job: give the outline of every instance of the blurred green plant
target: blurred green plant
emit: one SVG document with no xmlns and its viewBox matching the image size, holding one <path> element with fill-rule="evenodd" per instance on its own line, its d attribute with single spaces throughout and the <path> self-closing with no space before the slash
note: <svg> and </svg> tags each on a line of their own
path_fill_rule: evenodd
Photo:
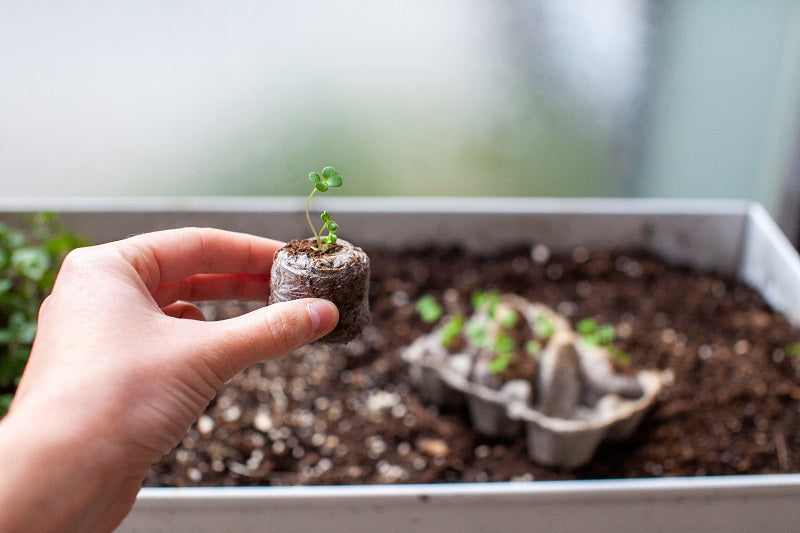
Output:
<svg viewBox="0 0 800 533">
<path fill-rule="evenodd" d="M 28 358 L 36 331 L 38 311 L 43 300 L 51 291 L 57 273 L 63 259 L 70 250 L 86 245 L 86 241 L 78 237 L 70 230 L 59 222 L 53 213 L 45 212 L 32 215 L 25 230 L 17 229 L 0 223 L 0 418 L 6 413 Z"/>
<path fill-rule="evenodd" d="M 586 344 L 593 346 L 600 346 L 606 348 L 612 357 L 620 364 L 625 365 L 629 365 L 631 361 L 631 356 L 614 345 L 616 337 L 616 330 L 611 324 L 601 324 L 592 318 L 586 318 L 577 323 L 576 329 Z"/>
<path fill-rule="evenodd" d="M 438 322 L 443 315 L 444 311 L 442 307 L 438 303 L 435 297 L 429 294 L 425 294 L 418 299 L 415 305 L 415 308 L 421 319 L 425 322 L 431 324 Z"/>
</svg>

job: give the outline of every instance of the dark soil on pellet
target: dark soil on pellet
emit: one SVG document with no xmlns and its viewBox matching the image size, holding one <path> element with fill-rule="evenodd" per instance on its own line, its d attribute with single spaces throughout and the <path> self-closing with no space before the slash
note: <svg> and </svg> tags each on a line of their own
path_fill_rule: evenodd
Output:
<svg viewBox="0 0 800 533">
<path fill-rule="evenodd" d="M 146 486 L 367 484 L 649 477 L 800 472 L 800 358 L 785 353 L 786 344 L 800 342 L 800 332 L 770 310 L 757 292 L 731 278 L 670 265 L 644 253 L 575 250 L 570 254 L 549 256 L 541 247 L 534 253 L 524 248 L 486 259 L 453 250 L 427 249 L 398 254 L 370 248 L 372 321 L 359 338 L 342 347 L 313 346 L 249 368 L 226 385 L 179 447 L 152 468 Z M 513 292 L 549 305 L 576 321 L 589 316 L 615 325 L 620 335 L 617 346 L 630 354 L 635 367 L 665 369 L 669 381 L 658 402 L 628 442 L 602 445 L 590 465 L 572 472 L 539 467 L 526 456 L 523 437 L 510 441 L 480 437 L 470 429 L 465 412 L 441 412 L 420 402 L 408 380 L 398 350 L 431 327 L 418 320 L 413 304 L 420 295 L 431 292 L 441 300 L 467 308 L 471 291 L 481 288 Z M 213 319 L 241 313 L 257 304 L 225 303 L 206 306 Z"/>
</svg>

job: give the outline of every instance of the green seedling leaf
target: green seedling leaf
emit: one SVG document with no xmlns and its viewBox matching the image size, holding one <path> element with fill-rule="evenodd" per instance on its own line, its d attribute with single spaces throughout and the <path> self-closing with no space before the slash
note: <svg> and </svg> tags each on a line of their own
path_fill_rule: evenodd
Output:
<svg viewBox="0 0 800 533">
<path fill-rule="evenodd" d="M 322 222 L 326 225 L 327 225 L 330 220 L 331 219 L 329 214 L 327 211 L 323 211 L 320 216 Z"/>
<path fill-rule="evenodd" d="M 498 354 L 487 363 L 487 367 L 490 373 L 497 374 L 501 373 L 506 370 L 509 366 L 512 360 L 512 356 L 510 352 L 503 352 Z"/>
<path fill-rule="evenodd" d="M 464 323 L 464 317 L 460 315 L 457 315 L 450 318 L 441 329 L 440 340 L 443 346 L 448 347 L 456 340 L 461 333 Z"/>
<path fill-rule="evenodd" d="M 599 326 L 598 327 L 593 336 L 595 337 L 597 344 L 603 345 L 607 345 L 611 343 L 615 340 L 616 334 L 615 329 L 612 325 L 608 324 L 604 324 Z"/>
<path fill-rule="evenodd" d="M 630 354 L 619 349 L 612 345 L 607 347 L 612 358 L 618 363 L 623 366 L 628 366 L 631 362 L 631 358 Z"/>
<path fill-rule="evenodd" d="M 517 323 L 518 318 L 517 313 L 512 310 L 508 309 L 499 317 L 499 324 L 504 328 L 509 329 L 514 327 Z"/>
<path fill-rule="evenodd" d="M 486 330 L 486 324 L 481 322 L 473 321 L 467 327 L 466 333 L 468 338 L 475 346 L 482 347 L 488 345 L 488 336 Z"/>
<path fill-rule="evenodd" d="M 543 315 L 536 316 L 534 323 L 534 330 L 536 335 L 541 338 L 549 338 L 554 334 L 555 330 L 555 326 L 553 322 L 547 317 Z"/>
<path fill-rule="evenodd" d="M 471 298 L 473 308 L 478 309 L 486 310 L 490 318 L 494 318 L 495 309 L 501 300 L 500 292 L 494 291 L 483 291 L 477 290 L 472 293 Z"/>
<path fill-rule="evenodd" d="M 471 293 L 471 304 L 474 309 L 481 309 L 484 296 L 484 292 L 480 290 L 476 290 Z"/>
<path fill-rule="evenodd" d="M 800 357 L 800 343 L 789 343 L 784 346 L 784 350 L 786 354 L 792 357 Z"/>
<path fill-rule="evenodd" d="M 616 332 L 614 327 L 609 324 L 598 324 L 594 319 L 588 318 L 578 322 L 577 329 L 583 338 L 584 342 L 592 346 L 601 346 L 607 349 L 613 359 L 622 365 L 629 365 L 632 357 L 627 353 L 617 348 L 613 343 L 616 338 Z"/>
<path fill-rule="evenodd" d="M 540 342 L 535 340 L 530 340 L 525 343 L 524 349 L 527 355 L 534 358 L 538 357 L 542 350 L 542 346 Z"/>
<path fill-rule="evenodd" d="M 323 179 L 329 187 L 338 187 L 342 185 L 342 179 L 336 169 L 332 167 L 328 166 L 323 169 L 322 174 Z"/>
<path fill-rule="evenodd" d="M 497 354 L 504 353 L 509 353 L 513 352 L 514 348 L 514 343 L 512 339 L 506 335 L 501 334 L 496 337 L 493 345 L 493 349 Z"/>
<path fill-rule="evenodd" d="M 609 324 L 598 324 L 593 318 L 588 318 L 580 321 L 577 326 L 577 330 L 587 344 L 594 346 L 602 346 L 609 347 L 613 342 L 616 336 L 616 332 L 613 326 Z"/>
<path fill-rule="evenodd" d="M 578 322 L 576 328 L 579 334 L 583 336 L 591 335 L 597 328 L 597 323 L 594 319 L 590 318 L 586 318 Z"/>
<path fill-rule="evenodd" d="M 330 232 L 335 232 L 338 228 L 338 224 L 335 222 L 331 220 L 326 224 L 327 228 Z"/>
<path fill-rule="evenodd" d="M 421 319 L 427 323 L 434 323 L 439 321 L 443 314 L 443 309 L 437 302 L 435 297 L 429 294 L 426 294 L 419 298 L 416 303 L 415 307 Z"/>
<path fill-rule="evenodd" d="M 322 182 L 322 178 L 319 173 L 315 172 L 310 172 L 308 176 L 309 181 L 310 181 L 315 184 L 320 183 Z"/>
</svg>

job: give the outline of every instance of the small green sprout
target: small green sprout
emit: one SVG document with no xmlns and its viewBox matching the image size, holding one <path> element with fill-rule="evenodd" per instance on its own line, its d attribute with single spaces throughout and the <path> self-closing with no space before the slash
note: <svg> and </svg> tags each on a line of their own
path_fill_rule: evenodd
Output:
<svg viewBox="0 0 800 533">
<path fill-rule="evenodd" d="M 509 352 L 502 352 L 504 353 L 499 353 L 487 363 L 487 367 L 490 373 L 494 374 L 498 374 L 503 372 L 510 366 L 512 358 L 512 354 Z"/>
<path fill-rule="evenodd" d="M 534 327 L 535 333 L 538 337 L 546 339 L 552 336 L 555 332 L 555 325 L 551 319 L 544 315 L 538 315 L 535 319 L 534 323 Z"/>
<path fill-rule="evenodd" d="M 514 348 L 514 343 L 511 338 L 504 334 L 499 334 L 496 338 L 493 346 L 493 350 L 498 353 L 512 352 Z"/>
<path fill-rule="evenodd" d="M 506 329 L 510 329 L 514 327 L 517 323 L 518 317 L 514 311 L 510 309 L 505 309 L 503 313 L 498 318 L 498 322 L 500 326 Z"/>
<path fill-rule="evenodd" d="M 337 239 L 336 231 L 338 226 L 330 217 L 327 211 L 322 212 L 321 218 L 323 225 L 319 232 L 315 228 L 311 221 L 309 213 L 309 208 L 310 202 L 314 194 L 318 191 L 325 192 L 331 187 L 338 187 L 342 185 L 342 179 L 338 172 L 332 167 L 328 166 L 323 169 L 321 174 L 316 172 L 309 173 L 309 180 L 315 185 L 308 197 L 306 202 L 305 209 L 308 224 L 315 236 L 318 248 L 323 252 L 327 251 L 329 246 L 336 243 Z M 328 235 L 324 236 L 321 234 L 327 229 Z"/>
<path fill-rule="evenodd" d="M 533 358 L 537 358 L 543 349 L 542 345 L 539 341 L 533 340 L 527 340 L 524 346 L 524 349 L 527 355 Z"/>
<path fill-rule="evenodd" d="M 338 224 L 330 218 L 328 211 L 323 211 L 320 217 L 324 225 L 320 228 L 319 237 L 325 252 L 326 245 L 331 245 L 336 243 L 338 239 L 335 232 L 338 228 Z M 326 230 L 328 231 L 328 235 L 323 236 L 322 233 Z"/>
<path fill-rule="evenodd" d="M 468 325 L 466 332 L 468 339 L 476 346 L 481 347 L 485 346 L 489 343 L 489 339 L 487 331 L 487 325 L 483 322 L 473 321 Z"/>
<path fill-rule="evenodd" d="M 621 350 L 615 346 L 611 345 L 606 347 L 609 351 L 610 355 L 619 363 L 626 366 L 631 363 L 631 357 L 628 353 Z"/>
<path fill-rule="evenodd" d="M 785 353 L 791 357 L 800 357 L 800 343 L 797 342 L 793 343 L 785 344 L 784 349 Z"/>
<path fill-rule="evenodd" d="M 501 299 L 499 292 L 495 291 L 487 291 L 475 290 L 471 296 L 471 302 L 474 309 L 486 309 L 489 317 L 493 319 L 494 317 L 495 310 Z"/>
<path fill-rule="evenodd" d="M 493 348 L 495 355 L 488 363 L 488 368 L 490 372 L 495 374 L 500 373 L 507 369 L 513 360 L 513 354 L 514 344 L 512 339 L 506 335 L 500 333 L 494 341 Z"/>
<path fill-rule="evenodd" d="M 437 323 L 443 315 L 443 309 L 438 303 L 435 297 L 427 293 L 418 299 L 415 306 L 416 310 L 423 321 L 427 323 Z"/>
<path fill-rule="evenodd" d="M 580 321 L 577 325 L 577 330 L 587 344 L 595 346 L 607 346 L 614 341 L 616 334 L 614 327 L 608 324 L 599 324 L 592 318 L 587 318 Z"/>
<path fill-rule="evenodd" d="M 577 330 L 587 344 L 594 346 L 601 346 L 607 349 L 612 357 L 621 364 L 626 365 L 630 363 L 630 355 L 612 344 L 616 337 L 616 332 L 613 326 L 609 324 L 598 324 L 593 318 L 587 318 L 580 321 L 577 325 Z"/>
<path fill-rule="evenodd" d="M 451 346 L 454 341 L 460 334 L 464 325 L 464 317 L 461 315 L 457 315 L 450 318 L 441 329 L 440 340 L 443 346 L 447 347 Z"/>
</svg>

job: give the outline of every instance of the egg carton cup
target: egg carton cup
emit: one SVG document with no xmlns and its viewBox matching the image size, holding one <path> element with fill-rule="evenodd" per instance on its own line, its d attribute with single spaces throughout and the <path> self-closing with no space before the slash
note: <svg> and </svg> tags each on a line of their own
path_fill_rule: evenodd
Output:
<svg viewBox="0 0 800 533">
<path fill-rule="evenodd" d="M 537 317 L 546 316 L 555 327 L 551 340 L 540 354 L 535 384 L 526 379 L 512 379 L 498 385 L 480 377 L 480 370 L 490 356 L 485 349 L 469 345 L 462 351 L 451 353 L 440 343 L 441 331 L 437 329 L 419 338 L 401 353 L 423 400 L 446 408 L 466 404 L 472 428 L 489 437 L 512 438 L 524 433 L 528 455 L 542 465 L 573 469 L 588 463 L 601 442 L 623 440 L 633 433 L 650 407 L 654 404 L 662 387 L 661 372 L 644 370 L 632 376 L 615 373 L 609 352 L 605 348 L 588 344 L 572 330 L 567 320 L 548 307 L 527 301 L 515 295 L 502 295 L 502 303 L 519 310 L 532 328 Z M 479 310 L 467 322 L 484 319 Z"/>
</svg>

